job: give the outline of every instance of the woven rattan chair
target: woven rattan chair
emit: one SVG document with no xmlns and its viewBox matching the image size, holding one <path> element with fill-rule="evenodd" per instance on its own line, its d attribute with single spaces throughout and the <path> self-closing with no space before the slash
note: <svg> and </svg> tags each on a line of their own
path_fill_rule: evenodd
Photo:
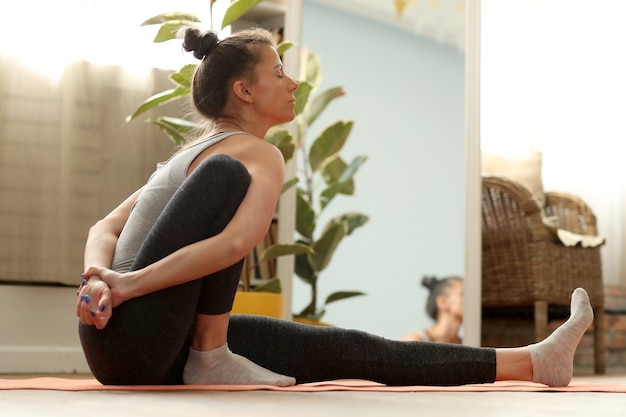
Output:
<svg viewBox="0 0 626 417">
<path fill-rule="evenodd" d="M 548 336 L 548 305 L 569 305 L 571 293 L 577 287 L 584 287 L 589 294 L 594 313 L 594 341 L 595 373 L 605 373 L 604 311 L 604 293 L 601 268 L 600 247 L 586 248 L 579 246 L 567 247 L 558 240 L 556 233 L 544 224 L 541 209 L 529 191 L 519 183 L 501 177 L 483 176 L 482 181 L 482 302 L 484 307 L 506 308 L 534 306 L 535 334 L 536 342 Z M 548 192 L 546 196 L 545 216 L 558 216 L 558 228 L 584 235 L 597 235 L 596 219 L 589 207 L 580 199 L 569 194 Z"/>
</svg>

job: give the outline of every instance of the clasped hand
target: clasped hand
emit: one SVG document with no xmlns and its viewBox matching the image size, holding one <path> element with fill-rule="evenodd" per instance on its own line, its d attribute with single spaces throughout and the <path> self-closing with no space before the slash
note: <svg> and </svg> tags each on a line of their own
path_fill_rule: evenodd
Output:
<svg viewBox="0 0 626 417">
<path fill-rule="evenodd" d="M 120 292 L 116 290 L 123 278 L 122 274 L 116 272 L 106 268 L 96 267 L 90 267 L 81 275 L 83 281 L 77 293 L 77 301 L 76 314 L 82 324 L 89 325 L 95 325 L 98 330 L 105 328 L 112 315 L 113 309 L 123 302 Z"/>
</svg>

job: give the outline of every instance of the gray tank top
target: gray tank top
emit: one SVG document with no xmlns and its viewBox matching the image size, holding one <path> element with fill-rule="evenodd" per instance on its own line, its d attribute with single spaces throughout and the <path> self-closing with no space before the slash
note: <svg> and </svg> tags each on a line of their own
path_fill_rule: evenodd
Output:
<svg viewBox="0 0 626 417">
<path fill-rule="evenodd" d="M 195 143 L 175 154 L 166 161 L 157 164 L 157 169 L 150 177 L 145 187 L 134 204 L 129 217 L 120 235 L 116 246 L 111 269 L 120 272 L 126 272 L 130 270 L 139 249 L 144 240 L 169 200 L 186 178 L 188 170 L 192 162 L 207 148 L 235 134 L 247 134 L 242 131 L 229 131 L 210 136 Z"/>
</svg>

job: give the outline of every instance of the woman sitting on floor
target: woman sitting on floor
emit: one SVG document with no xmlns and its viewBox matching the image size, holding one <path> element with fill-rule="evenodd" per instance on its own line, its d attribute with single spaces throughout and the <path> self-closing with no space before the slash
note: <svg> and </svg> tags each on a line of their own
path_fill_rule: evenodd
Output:
<svg viewBox="0 0 626 417">
<path fill-rule="evenodd" d="M 534 381 L 554 386 L 566 385 L 571 381 L 574 352 L 593 315 L 586 292 L 579 288 L 572 293 L 571 318 L 543 342 L 525 347 L 498 349 L 447 344 L 394 341 L 360 331 L 329 327 L 318 327 L 258 316 L 230 315 L 244 257 L 262 239 L 270 225 L 284 181 L 284 161 L 278 149 L 263 139 L 269 128 L 294 119 L 296 82 L 285 73 L 270 32 L 260 29 L 243 30 L 219 41 L 215 33 L 186 29 L 183 47 L 201 61 L 193 79 L 192 98 L 197 111 L 212 121 L 212 128 L 159 166 L 147 183 L 89 229 L 85 250 L 83 279 L 77 299 L 80 341 L 93 375 L 103 384 L 267 384 L 286 386 L 297 383 L 348 378 L 366 379 L 390 385 L 457 385 L 509 379 Z"/>
</svg>

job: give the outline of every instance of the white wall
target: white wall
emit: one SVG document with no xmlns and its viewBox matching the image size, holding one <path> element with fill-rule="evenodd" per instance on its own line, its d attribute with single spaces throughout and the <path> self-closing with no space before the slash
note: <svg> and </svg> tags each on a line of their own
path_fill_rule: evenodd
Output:
<svg viewBox="0 0 626 417">
<path fill-rule="evenodd" d="M 370 157 L 356 177 L 356 197 L 339 197 L 327 208 L 330 216 L 350 210 L 362 211 L 370 216 L 370 222 L 343 241 L 330 265 L 321 278 L 320 291 L 322 298 L 337 290 L 361 290 L 369 295 L 331 304 L 323 320 L 336 325 L 362 329 L 393 339 L 430 324 L 423 309 L 427 293 L 418 285 L 424 274 L 447 275 L 464 275 L 465 149 L 464 144 L 464 56 L 457 50 L 393 27 L 347 13 L 309 0 L 304 0 L 302 46 L 309 48 L 320 57 L 323 73 L 323 88 L 338 85 L 345 87 L 347 95 L 330 105 L 313 134 L 336 119 L 354 119 L 355 126 L 343 154 L 347 160 L 361 153 Z M 294 311 L 299 311 L 308 301 L 308 287 L 295 277 L 294 288 Z"/>
<path fill-rule="evenodd" d="M 9 285 L 2 284 L 0 288 L 0 373 L 85 373 L 89 371 L 78 337 L 78 321 L 75 315 L 76 301 L 76 288 L 64 287 Z"/>
</svg>

